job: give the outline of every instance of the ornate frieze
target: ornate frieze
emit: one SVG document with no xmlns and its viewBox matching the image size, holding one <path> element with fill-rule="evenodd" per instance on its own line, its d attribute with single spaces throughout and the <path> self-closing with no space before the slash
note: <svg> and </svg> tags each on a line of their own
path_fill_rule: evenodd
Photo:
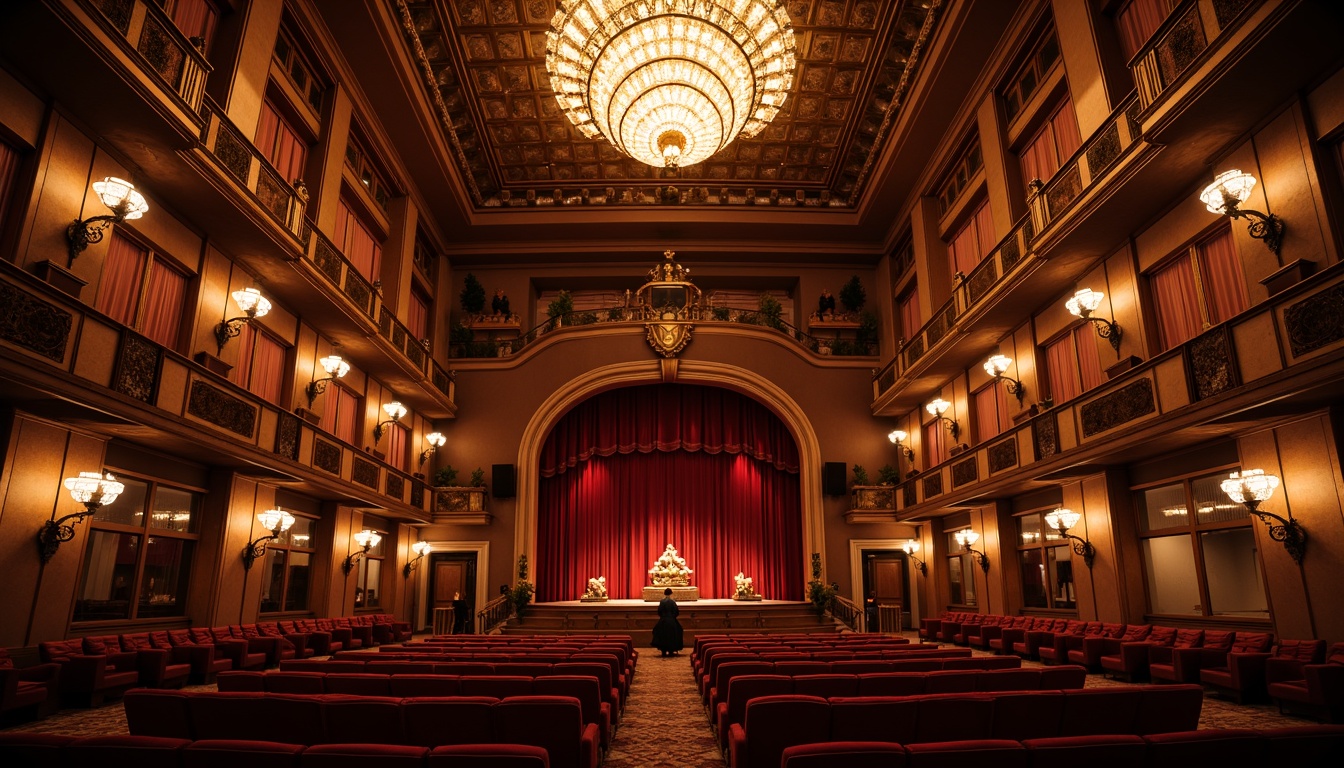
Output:
<svg viewBox="0 0 1344 768">
<path fill-rule="evenodd" d="M 905 483 L 902 487 L 902 500 L 904 508 L 912 507 L 918 503 L 917 490 L 914 480 Z"/>
<path fill-rule="evenodd" d="M 990 446 L 987 451 L 989 470 L 991 474 L 1017 466 L 1017 437 L 1013 437 Z"/>
<path fill-rule="evenodd" d="M 977 458 L 973 455 L 970 457 L 952 465 L 951 470 L 953 488 L 977 481 L 978 475 Z"/>
<path fill-rule="evenodd" d="M 1038 460 L 1052 456 L 1060 452 L 1057 421 L 1053 412 L 1049 411 L 1033 420 L 1032 427 L 1037 456 Z"/>
<path fill-rule="evenodd" d="M 1187 357 L 1193 392 L 1195 400 L 1201 400 L 1238 386 L 1240 382 L 1237 368 L 1233 359 L 1233 348 L 1227 327 L 1223 326 L 1195 338 L 1187 344 Z"/>
<path fill-rule="evenodd" d="M 1283 312 L 1291 353 L 1295 358 L 1334 343 L 1344 340 L 1344 285 L 1339 285 L 1318 293 L 1291 305 Z"/>
<path fill-rule="evenodd" d="M 249 439 L 253 436 L 257 415 L 257 407 L 204 381 L 199 379 L 192 382 L 187 409 L 188 414 Z"/>
<path fill-rule="evenodd" d="M 922 479 L 923 487 L 923 496 L 927 499 L 940 495 L 943 493 L 941 473 L 936 471 Z"/>
<path fill-rule="evenodd" d="M 403 497 L 405 489 L 405 480 L 399 475 L 389 472 L 386 477 L 385 484 L 385 494 L 399 500 Z"/>
<path fill-rule="evenodd" d="M 1156 407 L 1152 379 L 1141 378 L 1111 393 L 1084 405 L 1080 409 L 1083 436 L 1090 437 L 1156 411 Z"/>
<path fill-rule="evenodd" d="M 8 283 L 0 283 L 0 307 L 4 307 L 4 312 L 0 312 L 0 339 L 36 353 L 59 363 L 63 363 L 73 320 L 72 314 Z"/>
<path fill-rule="evenodd" d="M 155 402 L 163 357 L 163 350 L 159 345 L 133 332 L 125 331 L 122 335 L 112 385 L 113 390 L 152 405 Z"/>
<path fill-rule="evenodd" d="M 1111 121 L 1093 141 L 1086 151 L 1090 178 L 1095 181 L 1120 155 L 1121 147 L 1118 123 Z"/>
<path fill-rule="evenodd" d="M 341 467 L 341 449 L 336 445 L 317 438 L 314 442 L 313 461 L 313 466 L 333 474 L 339 475 Z"/>
<path fill-rule="evenodd" d="M 298 456 L 300 429 L 300 419 L 293 414 L 281 412 L 279 416 L 276 431 L 275 453 L 291 460 L 297 460 Z"/>
<path fill-rule="evenodd" d="M 352 481 L 370 488 L 377 489 L 378 483 L 379 470 L 378 465 L 355 456 L 353 463 L 352 474 Z"/>
</svg>

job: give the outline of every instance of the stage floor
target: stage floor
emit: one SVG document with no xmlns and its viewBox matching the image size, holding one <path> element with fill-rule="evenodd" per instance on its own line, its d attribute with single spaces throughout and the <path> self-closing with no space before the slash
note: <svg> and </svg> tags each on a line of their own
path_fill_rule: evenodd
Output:
<svg viewBox="0 0 1344 768">
<path fill-rule="evenodd" d="M 811 604 L 798 601 L 773 600 L 765 599 L 754 601 L 741 601 L 730 599 L 707 599 L 703 598 L 695 601 L 678 602 L 679 607 L 684 610 L 692 608 L 709 608 L 720 609 L 737 608 L 750 609 L 765 606 L 802 606 Z M 570 609 L 611 609 L 628 610 L 641 607 L 656 609 L 658 602 L 647 602 L 641 599 L 611 599 L 604 602 L 588 602 L 577 600 L 534 603 L 536 607 L 554 607 Z"/>
</svg>

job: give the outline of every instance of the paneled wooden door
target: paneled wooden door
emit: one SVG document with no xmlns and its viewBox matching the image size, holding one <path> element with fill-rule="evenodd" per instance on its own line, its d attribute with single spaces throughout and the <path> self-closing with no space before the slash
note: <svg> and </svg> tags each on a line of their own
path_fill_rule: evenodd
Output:
<svg viewBox="0 0 1344 768">
<path fill-rule="evenodd" d="M 471 632 L 474 625 L 474 599 L 476 587 L 476 553 L 447 553 L 431 554 L 432 579 L 429 589 L 430 597 L 427 617 L 432 626 L 435 609 L 456 608 L 452 633 Z"/>
</svg>

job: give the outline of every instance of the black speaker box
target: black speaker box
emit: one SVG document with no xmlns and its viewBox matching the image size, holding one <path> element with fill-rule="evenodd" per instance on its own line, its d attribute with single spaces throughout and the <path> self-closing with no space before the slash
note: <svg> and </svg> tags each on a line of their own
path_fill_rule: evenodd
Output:
<svg viewBox="0 0 1344 768">
<path fill-rule="evenodd" d="M 824 494 L 830 496 L 842 496 L 846 494 L 847 465 L 843 462 L 826 462 L 823 467 L 822 480 Z"/>
<path fill-rule="evenodd" d="M 516 477 L 514 464 L 493 464 L 492 469 L 492 495 L 496 498 L 513 498 L 516 494 Z"/>
</svg>

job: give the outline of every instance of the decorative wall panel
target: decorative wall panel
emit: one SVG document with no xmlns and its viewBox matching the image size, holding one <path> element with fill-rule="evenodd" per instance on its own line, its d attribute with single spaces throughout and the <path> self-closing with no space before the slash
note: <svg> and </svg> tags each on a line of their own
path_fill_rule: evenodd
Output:
<svg viewBox="0 0 1344 768">
<path fill-rule="evenodd" d="M 379 470 L 378 465 L 355 456 L 352 471 L 352 480 L 356 483 L 363 485 L 370 488 L 377 489 Z"/>
<path fill-rule="evenodd" d="M 988 448 L 987 453 L 989 470 L 992 474 L 1017 466 L 1017 440 L 1015 436 L 1010 439 L 994 444 Z"/>
<path fill-rule="evenodd" d="M 187 409 L 189 414 L 246 438 L 250 439 L 254 431 L 258 409 L 250 403 L 204 381 L 199 379 L 192 382 Z"/>
<path fill-rule="evenodd" d="M 339 446 L 317 438 L 314 442 L 313 463 L 315 467 L 336 475 L 340 475 L 341 465 L 341 450 Z"/>
<path fill-rule="evenodd" d="M 1186 346 L 1188 364 L 1194 399 L 1199 400 L 1215 395 L 1240 385 L 1239 375 L 1234 358 L 1234 351 L 1227 326 L 1220 326 L 1188 342 Z"/>
<path fill-rule="evenodd" d="M 298 417 L 289 413 L 281 413 L 278 419 L 276 433 L 275 453 L 291 460 L 297 460 L 299 447 L 300 421 Z"/>
<path fill-rule="evenodd" d="M 72 314 L 29 293 L 9 283 L 0 283 L 0 307 L 5 308 L 0 314 L 0 339 L 48 358 L 58 363 L 63 363 L 73 320 Z"/>
<path fill-rule="evenodd" d="M 1291 305 L 1284 311 L 1284 320 L 1292 356 L 1296 358 L 1344 339 L 1344 284 L 1328 289 Z"/>
<path fill-rule="evenodd" d="M 1149 378 L 1141 378 L 1118 390 L 1082 406 L 1080 410 L 1083 436 L 1090 437 L 1156 411 L 1153 383 Z"/>
<path fill-rule="evenodd" d="M 163 356 L 163 350 L 159 345 L 140 335 L 129 331 L 123 331 L 112 383 L 113 390 L 151 405 L 155 403 Z"/>
<path fill-rule="evenodd" d="M 978 475 L 977 458 L 973 455 L 967 459 L 952 465 L 951 470 L 953 488 L 977 481 Z"/>
<path fill-rule="evenodd" d="M 935 472 L 927 476 L 922 479 L 923 487 L 923 495 L 926 500 L 942 494 L 943 490 L 942 483 L 942 477 L 940 472 Z"/>
</svg>

